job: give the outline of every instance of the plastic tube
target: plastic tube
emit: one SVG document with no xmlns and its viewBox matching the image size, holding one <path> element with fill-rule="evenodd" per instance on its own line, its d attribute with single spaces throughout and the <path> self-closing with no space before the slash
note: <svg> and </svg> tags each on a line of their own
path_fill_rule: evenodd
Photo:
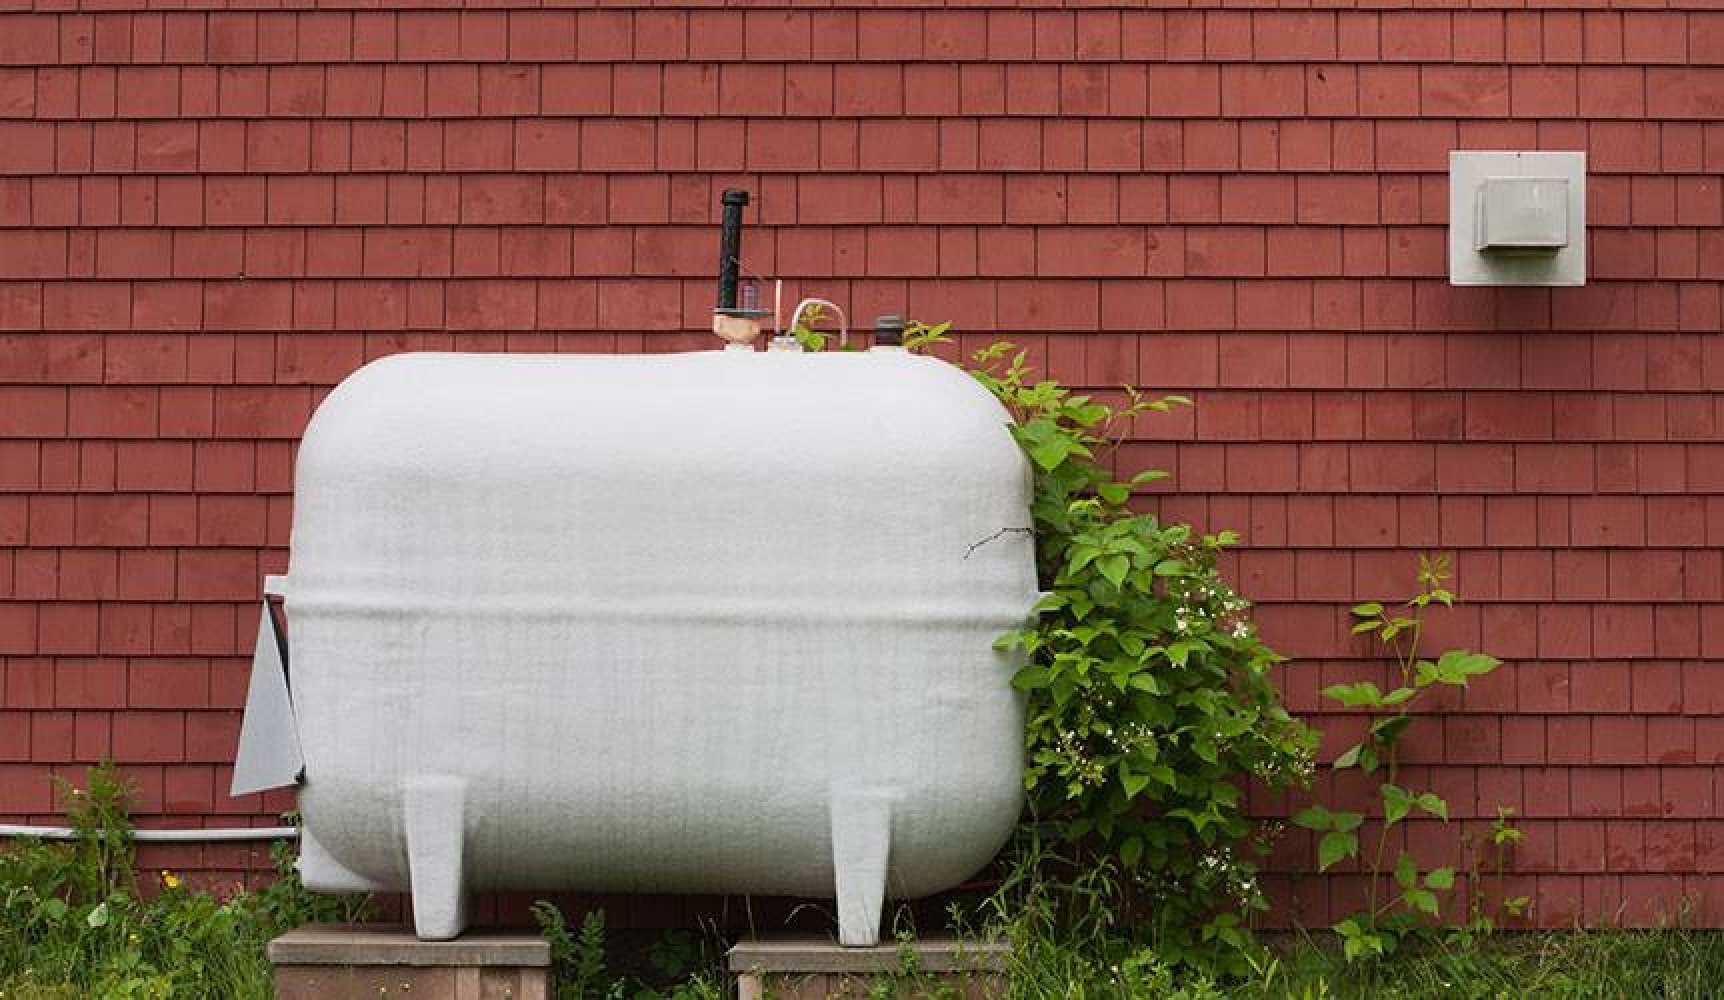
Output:
<svg viewBox="0 0 1724 1000">
<path fill-rule="evenodd" d="M 132 840 L 143 843 L 230 842 L 297 839 L 299 830 L 293 827 L 258 827 L 248 828 L 139 829 L 132 832 Z M 47 840 L 73 840 L 78 838 L 78 832 L 68 827 L 15 825 L 0 824 L 0 838 L 33 838 Z"/>
</svg>

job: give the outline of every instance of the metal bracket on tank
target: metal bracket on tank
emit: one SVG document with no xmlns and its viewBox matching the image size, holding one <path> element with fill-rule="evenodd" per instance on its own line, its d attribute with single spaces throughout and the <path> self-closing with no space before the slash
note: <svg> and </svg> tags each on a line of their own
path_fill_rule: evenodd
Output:
<svg viewBox="0 0 1724 1000">
<path fill-rule="evenodd" d="M 285 596 L 287 589 L 286 577 L 266 576 L 247 697 L 230 791 L 233 797 L 297 784 L 303 776 L 304 761 L 290 695 L 286 638 L 271 608 L 269 596 Z"/>
</svg>

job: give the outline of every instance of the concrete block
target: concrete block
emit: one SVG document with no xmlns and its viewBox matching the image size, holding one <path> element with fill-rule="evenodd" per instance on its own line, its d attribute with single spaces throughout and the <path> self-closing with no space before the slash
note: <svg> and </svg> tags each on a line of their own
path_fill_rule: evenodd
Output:
<svg viewBox="0 0 1724 1000">
<path fill-rule="evenodd" d="M 269 943 L 268 956 L 274 965 L 277 1000 L 376 1000 L 387 997 L 403 1000 L 549 1000 L 552 994 L 550 945 L 541 938 L 527 934 L 474 932 L 450 941 L 419 941 L 410 928 L 372 925 L 320 925 L 298 928 Z"/>
<path fill-rule="evenodd" d="M 938 997 L 953 1000 L 1001 1000 L 1009 994 L 1005 963 L 1008 946 L 1003 942 L 979 942 L 940 938 L 853 948 L 815 937 L 785 937 L 739 942 L 729 953 L 729 967 L 736 976 L 738 1000 L 866 1000 L 884 983 L 896 998 Z"/>
</svg>

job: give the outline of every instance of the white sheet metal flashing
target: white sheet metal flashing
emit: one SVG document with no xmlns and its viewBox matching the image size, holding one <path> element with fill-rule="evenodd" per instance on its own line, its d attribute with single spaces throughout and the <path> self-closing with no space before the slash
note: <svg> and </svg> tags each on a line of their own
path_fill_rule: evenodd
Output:
<svg viewBox="0 0 1724 1000">
<path fill-rule="evenodd" d="M 271 609 L 267 596 L 280 578 L 272 577 L 265 585 L 266 596 L 262 602 L 246 702 L 229 794 L 233 797 L 295 784 L 303 772 L 303 757 L 298 741 L 288 683 L 285 639 Z"/>
<path fill-rule="evenodd" d="M 719 351 L 665 356 L 399 355 L 368 365 L 335 389 L 314 417 L 299 454 L 287 610 L 292 659 L 292 708 L 304 757 L 302 874 L 312 888 L 413 890 L 417 933 L 445 939 L 463 930 L 467 890 L 516 889 L 837 895 L 844 944 L 877 942 L 882 896 L 914 897 L 951 887 L 985 864 L 1011 832 L 1021 806 L 1022 707 L 994 638 L 1025 620 L 1037 596 L 1028 511 L 1031 477 L 1000 405 L 960 369 L 906 352 L 820 353 Z"/>
</svg>

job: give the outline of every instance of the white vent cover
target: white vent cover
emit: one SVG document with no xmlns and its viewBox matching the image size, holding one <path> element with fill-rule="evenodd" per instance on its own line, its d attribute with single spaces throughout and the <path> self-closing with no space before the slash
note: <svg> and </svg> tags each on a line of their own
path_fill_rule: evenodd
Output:
<svg viewBox="0 0 1724 1000">
<path fill-rule="evenodd" d="M 1538 254 L 1555 252 L 1568 245 L 1568 180 L 1561 177 L 1496 177 L 1485 177 L 1476 194 L 1475 249 L 1503 253 Z"/>
<path fill-rule="evenodd" d="M 1450 153 L 1450 282 L 1455 285 L 1581 285 L 1585 283 L 1584 152 L 1454 152 Z"/>
</svg>

